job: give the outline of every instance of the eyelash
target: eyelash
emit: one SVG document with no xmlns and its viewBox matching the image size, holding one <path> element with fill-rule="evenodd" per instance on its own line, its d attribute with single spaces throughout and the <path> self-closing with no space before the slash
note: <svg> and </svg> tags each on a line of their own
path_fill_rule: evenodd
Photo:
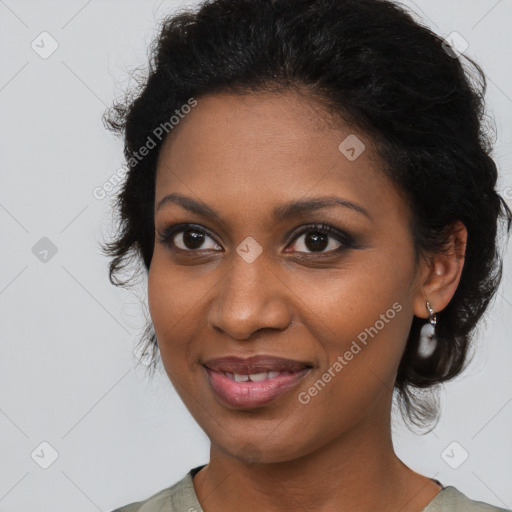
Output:
<svg viewBox="0 0 512 512">
<path fill-rule="evenodd" d="M 354 247 L 354 240 L 352 236 L 328 225 L 322 223 L 316 224 L 308 225 L 293 233 L 293 237 L 292 242 L 296 242 L 302 235 L 309 233 L 319 233 L 333 238 L 342 245 L 334 250 L 314 252 L 316 251 L 307 252 L 299 251 L 302 254 L 322 256 L 323 255 L 333 255 Z M 214 236 L 206 229 L 196 224 L 177 224 L 166 226 L 163 230 L 158 232 L 158 239 L 159 243 L 166 245 L 169 249 L 183 253 L 196 253 L 201 252 L 201 249 L 183 249 L 176 247 L 173 241 L 173 237 L 178 234 L 188 231 L 198 232 L 204 234 L 213 239 L 216 244 L 219 245 Z M 216 250 L 214 252 L 221 252 Z"/>
</svg>

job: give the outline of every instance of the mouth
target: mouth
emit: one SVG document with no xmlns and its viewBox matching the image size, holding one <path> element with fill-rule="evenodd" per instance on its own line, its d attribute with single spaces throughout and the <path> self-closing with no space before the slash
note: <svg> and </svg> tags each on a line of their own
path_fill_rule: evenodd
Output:
<svg viewBox="0 0 512 512">
<path fill-rule="evenodd" d="M 312 366 L 312 363 L 266 355 L 259 355 L 248 358 L 242 358 L 234 356 L 228 356 L 207 360 L 202 364 L 213 371 L 231 373 L 241 375 L 251 375 L 268 372 L 296 372 Z"/>
<path fill-rule="evenodd" d="M 234 373 L 228 372 L 223 372 L 226 377 L 237 382 L 259 382 L 267 380 L 272 379 L 281 375 L 290 375 L 294 372 L 269 371 L 260 372 L 249 374 Z"/>
<path fill-rule="evenodd" d="M 207 373 L 210 385 L 217 397 L 223 404 L 237 409 L 261 407 L 283 396 L 297 386 L 313 366 L 311 363 L 265 355 L 244 359 L 232 356 L 207 360 L 203 365 Z"/>
</svg>

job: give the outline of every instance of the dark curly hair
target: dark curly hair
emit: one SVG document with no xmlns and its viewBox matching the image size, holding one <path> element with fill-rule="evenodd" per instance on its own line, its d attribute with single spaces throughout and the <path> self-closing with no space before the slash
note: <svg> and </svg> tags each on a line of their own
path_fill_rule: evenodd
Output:
<svg viewBox="0 0 512 512">
<path fill-rule="evenodd" d="M 156 162 L 164 139 L 162 127 L 170 133 L 169 119 L 193 98 L 219 93 L 248 94 L 264 91 L 302 90 L 323 104 L 329 113 L 372 138 L 385 164 L 385 171 L 405 197 L 412 211 L 412 232 L 418 257 L 445 250 L 455 222 L 460 220 L 469 231 L 461 280 L 449 305 L 438 314 L 436 352 L 425 360 L 418 356 L 419 331 L 425 320 L 415 317 L 397 374 L 395 390 L 403 417 L 418 426 L 438 417 L 435 394 L 426 390 L 459 374 L 467 363 L 473 330 L 496 292 L 502 275 L 502 260 L 499 253 L 499 219 L 504 218 L 509 233 L 512 213 L 496 190 L 497 168 L 491 156 L 494 131 L 487 121 L 484 103 L 486 81 L 482 69 L 468 57 L 457 54 L 443 39 L 418 22 L 402 7 L 387 0 L 209 0 L 191 10 L 183 10 L 163 20 L 160 32 L 149 49 L 149 73 L 138 78 L 138 86 L 106 111 L 103 119 L 108 129 L 124 136 L 124 155 L 130 169 L 115 204 L 120 223 L 117 238 L 101 247 L 110 258 L 109 281 L 118 286 L 127 286 L 131 280 L 120 281 L 118 275 L 130 262 L 142 260 L 147 272 L 151 263 L 154 240 L 154 209 Z M 158 343 L 149 323 L 142 337 L 155 356 Z M 137 154 L 151 139 L 152 146 L 143 159 Z"/>
</svg>

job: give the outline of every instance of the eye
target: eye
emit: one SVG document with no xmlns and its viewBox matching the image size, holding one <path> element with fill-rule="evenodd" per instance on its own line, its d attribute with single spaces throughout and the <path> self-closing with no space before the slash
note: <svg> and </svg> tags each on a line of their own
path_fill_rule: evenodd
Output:
<svg viewBox="0 0 512 512">
<path fill-rule="evenodd" d="M 199 249 L 204 250 L 223 250 L 208 233 L 205 229 L 189 224 L 181 225 L 168 226 L 161 232 L 159 232 L 159 242 L 173 249 L 176 248 L 183 251 L 193 252 Z"/>
<path fill-rule="evenodd" d="M 308 254 L 327 254 L 340 252 L 354 246 L 354 241 L 350 235 L 328 225 L 322 224 L 317 224 L 304 227 L 295 235 L 291 245 L 295 247 L 292 252 L 302 252 Z M 180 224 L 169 226 L 158 232 L 158 241 L 173 250 L 177 250 L 186 252 L 215 251 L 221 252 L 222 248 L 209 233 L 205 228 L 191 224 Z"/>
<path fill-rule="evenodd" d="M 321 224 L 308 226 L 297 233 L 293 243 L 297 252 L 305 252 L 310 254 L 319 253 L 328 253 L 339 252 L 353 246 L 353 241 L 351 236 L 328 225 Z"/>
</svg>

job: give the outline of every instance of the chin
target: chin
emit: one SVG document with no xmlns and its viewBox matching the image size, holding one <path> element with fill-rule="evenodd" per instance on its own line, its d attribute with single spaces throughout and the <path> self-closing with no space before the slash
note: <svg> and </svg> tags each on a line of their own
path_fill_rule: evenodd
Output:
<svg viewBox="0 0 512 512">
<path fill-rule="evenodd" d="M 241 441 L 235 444 L 232 437 L 230 446 L 222 446 L 215 443 L 216 449 L 221 451 L 244 464 L 265 464 L 286 463 L 291 462 L 313 451 L 307 449 L 306 445 L 299 449 L 297 439 L 290 435 L 288 439 L 293 440 L 290 444 L 286 443 L 283 439 L 276 438 L 258 441 Z"/>
</svg>

